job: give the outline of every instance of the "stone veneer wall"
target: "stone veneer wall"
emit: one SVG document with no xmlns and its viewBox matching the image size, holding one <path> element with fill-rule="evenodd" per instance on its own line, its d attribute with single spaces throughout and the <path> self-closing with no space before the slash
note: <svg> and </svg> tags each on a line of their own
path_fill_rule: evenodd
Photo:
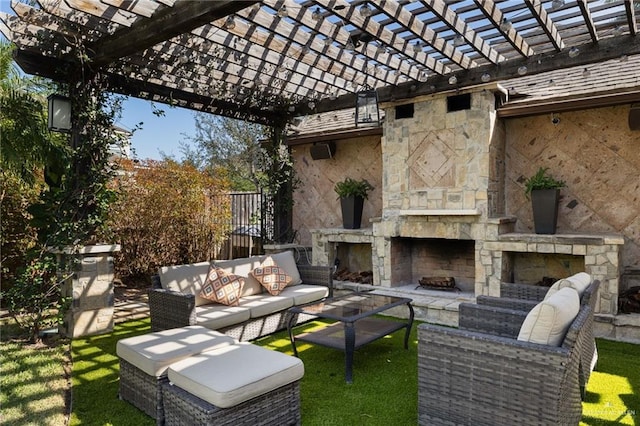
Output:
<svg viewBox="0 0 640 426">
<path fill-rule="evenodd" d="M 363 228 L 371 227 L 370 219 L 381 215 L 382 207 L 382 155 L 379 135 L 336 141 L 337 148 L 334 158 L 323 160 L 312 160 L 309 151 L 311 144 L 297 145 L 291 148 L 296 173 L 301 182 L 294 194 L 293 228 L 298 232 L 298 243 L 307 246 L 312 244 L 311 229 L 322 228 L 342 228 L 342 218 L 339 200 L 333 188 L 336 182 L 348 177 L 356 179 L 366 179 L 375 187 L 364 204 L 362 223 Z"/>
<path fill-rule="evenodd" d="M 566 181 L 566 187 L 562 189 L 557 233 L 613 233 L 623 235 L 625 243 L 621 261 L 623 267 L 640 266 L 640 131 L 630 131 L 627 121 L 630 106 L 619 106 L 561 113 L 557 115 L 561 123 L 553 125 L 548 114 L 529 117 L 505 119 L 507 133 L 506 154 L 506 213 L 518 218 L 514 228 L 520 232 L 531 232 L 533 226 L 530 202 L 523 194 L 523 180 L 534 173 L 540 167 L 548 167 L 553 176 Z"/>
</svg>

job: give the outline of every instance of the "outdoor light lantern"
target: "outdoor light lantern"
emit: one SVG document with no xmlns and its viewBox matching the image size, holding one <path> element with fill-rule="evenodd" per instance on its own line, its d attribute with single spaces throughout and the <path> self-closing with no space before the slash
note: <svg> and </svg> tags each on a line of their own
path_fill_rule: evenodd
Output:
<svg viewBox="0 0 640 426">
<path fill-rule="evenodd" d="M 67 132 L 71 130 L 71 100 L 68 98 L 57 94 L 53 94 L 48 97 L 48 129 L 52 131 L 63 132 Z"/>
<path fill-rule="evenodd" d="M 356 127 L 369 126 L 379 126 L 380 124 L 378 102 L 377 91 L 368 86 L 364 86 L 362 90 L 356 93 L 356 102 L 355 123 Z"/>
</svg>

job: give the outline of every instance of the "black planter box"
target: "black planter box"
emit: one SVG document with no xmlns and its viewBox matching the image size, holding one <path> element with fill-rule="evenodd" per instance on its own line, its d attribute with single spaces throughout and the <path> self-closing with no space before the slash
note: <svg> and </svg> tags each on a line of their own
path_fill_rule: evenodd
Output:
<svg viewBox="0 0 640 426">
<path fill-rule="evenodd" d="M 342 213 L 343 221 L 343 227 L 346 229 L 358 229 L 361 227 L 361 223 L 363 208 L 364 200 L 362 197 L 351 196 L 340 198 L 341 204 Z"/>
<path fill-rule="evenodd" d="M 555 234 L 557 222 L 558 213 L 559 189 L 541 189 L 531 191 L 531 196 L 535 234 Z"/>
</svg>

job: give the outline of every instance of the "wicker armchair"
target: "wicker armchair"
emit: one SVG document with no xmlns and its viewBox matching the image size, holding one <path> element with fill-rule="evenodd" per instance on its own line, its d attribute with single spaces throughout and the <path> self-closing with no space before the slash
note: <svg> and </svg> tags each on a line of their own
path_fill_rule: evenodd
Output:
<svg viewBox="0 0 640 426">
<path fill-rule="evenodd" d="M 548 287 L 543 287 L 524 284 L 504 283 L 501 286 L 501 297 L 481 296 L 477 296 L 477 305 L 490 306 L 523 311 L 528 313 L 538 303 L 543 300 L 548 290 Z M 583 352 L 581 355 L 580 379 L 583 395 L 591 373 L 594 369 L 598 358 L 597 348 L 594 336 L 592 334 L 583 347 Z M 600 284 L 600 280 L 594 280 L 584 291 L 581 297 L 581 305 L 587 305 L 591 307 L 592 316 L 595 309 L 597 294 Z"/>
<path fill-rule="evenodd" d="M 581 419 L 582 407 L 579 379 L 580 353 L 591 332 L 593 318 L 590 307 L 583 305 L 568 331 L 561 346 L 557 347 L 519 341 L 509 335 L 518 328 L 526 315 L 521 311 L 461 303 L 461 323 L 458 329 L 426 324 L 418 325 L 418 403 L 419 425 L 484 425 L 547 424 L 577 425 Z M 506 327 L 500 324 L 513 324 Z"/>
</svg>

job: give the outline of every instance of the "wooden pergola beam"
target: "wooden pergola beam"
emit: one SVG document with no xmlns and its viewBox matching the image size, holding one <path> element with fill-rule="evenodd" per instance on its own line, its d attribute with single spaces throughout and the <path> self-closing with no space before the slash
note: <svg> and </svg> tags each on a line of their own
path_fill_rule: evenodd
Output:
<svg viewBox="0 0 640 426">
<path fill-rule="evenodd" d="M 585 24 L 588 30 L 592 40 L 595 43 L 599 41 L 599 39 L 593 19 L 588 5 L 587 0 L 577 0 L 578 7 L 579 7 L 584 18 Z"/>
<path fill-rule="evenodd" d="M 530 10 L 535 19 L 538 21 L 543 30 L 549 38 L 549 39 L 557 51 L 564 49 L 564 43 L 557 28 L 545 10 L 542 3 L 538 0 L 525 0 L 525 4 Z"/>
<path fill-rule="evenodd" d="M 488 73 L 491 77 L 490 82 L 505 81 L 519 77 L 518 68 L 524 65 L 527 69 L 527 75 L 533 75 L 555 70 L 587 65 L 612 59 L 618 59 L 625 56 L 640 54 L 640 41 L 638 37 L 627 36 L 602 40 L 598 43 L 581 46 L 579 55 L 571 58 L 567 50 L 552 54 L 544 53 L 520 60 L 511 60 L 495 65 L 487 65 L 469 70 L 463 70 L 456 73 L 457 81 L 455 85 L 450 85 L 447 76 L 434 77 L 423 83 L 404 84 L 392 87 L 386 87 L 378 90 L 379 102 L 392 102 L 440 92 L 452 91 L 485 84 L 481 79 L 483 74 Z M 324 112 L 352 107 L 355 105 L 355 96 L 341 96 L 337 100 L 330 102 L 322 101 L 317 106 L 316 112 Z"/>
<path fill-rule="evenodd" d="M 202 1 L 179 0 L 171 7 L 159 12 L 151 20 L 140 20 L 130 27 L 121 28 L 112 35 L 101 40 L 89 46 L 89 51 L 95 52 L 92 60 L 95 67 L 109 64 L 121 58 L 137 53 L 176 36 L 189 32 L 203 25 L 235 13 L 260 1 L 234 1 L 230 0 Z"/>
<path fill-rule="evenodd" d="M 514 28 L 510 28 L 509 30 L 505 31 L 500 27 L 505 17 L 502 12 L 492 0 L 474 0 L 476 4 L 485 15 L 512 46 L 522 55 L 527 57 L 534 54 L 533 50 Z"/>
</svg>

